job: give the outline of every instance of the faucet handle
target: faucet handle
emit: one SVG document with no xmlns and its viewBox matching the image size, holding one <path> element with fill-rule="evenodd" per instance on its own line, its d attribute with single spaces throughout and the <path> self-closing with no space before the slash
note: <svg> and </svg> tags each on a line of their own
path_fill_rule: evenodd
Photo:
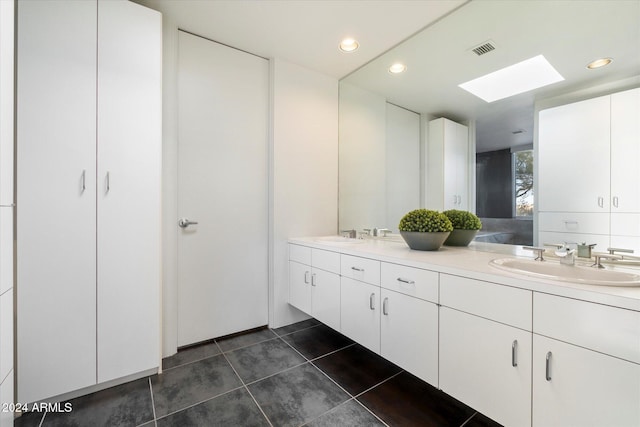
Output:
<svg viewBox="0 0 640 427">
<path fill-rule="evenodd" d="M 348 233 L 348 237 L 350 238 L 354 238 L 358 237 L 355 235 L 357 234 L 355 229 L 351 229 L 349 230 L 341 230 L 341 233 Z"/>
<path fill-rule="evenodd" d="M 566 246 L 564 245 L 566 244 L 554 243 L 543 243 L 543 246 L 548 247 L 554 247 L 557 249 L 561 249 Z"/>
<path fill-rule="evenodd" d="M 386 237 L 388 232 L 389 234 L 391 231 L 390 229 L 382 228 L 377 230 L 379 231 L 378 232 L 383 234 L 383 237 Z"/>
<path fill-rule="evenodd" d="M 604 267 L 601 263 L 601 259 L 621 260 L 623 259 L 623 256 L 619 255 L 612 254 L 598 253 L 599 254 L 594 254 L 595 260 L 594 264 L 591 266 L 596 268 L 603 269 Z"/>
<path fill-rule="evenodd" d="M 633 254 L 635 250 L 631 249 L 619 248 L 614 248 L 610 247 L 606 250 L 610 253 L 608 254 L 614 255 L 616 252 L 623 253 Z"/>
<path fill-rule="evenodd" d="M 537 260 L 544 261 L 543 254 L 546 250 L 545 248 L 541 247 L 523 246 L 524 251 L 525 250 L 534 251 L 537 255 L 535 259 L 533 260 Z"/>
</svg>

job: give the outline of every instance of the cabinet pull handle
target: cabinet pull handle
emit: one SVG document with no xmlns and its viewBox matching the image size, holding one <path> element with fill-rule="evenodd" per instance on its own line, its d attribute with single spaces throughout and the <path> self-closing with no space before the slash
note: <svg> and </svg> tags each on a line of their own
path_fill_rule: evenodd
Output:
<svg viewBox="0 0 640 427">
<path fill-rule="evenodd" d="M 388 315 L 388 297 L 383 300 L 383 313 L 384 315 Z"/>
<path fill-rule="evenodd" d="M 375 293 L 372 293 L 370 296 L 370 308 L 371 310 L 375 310 Z"/>
<path fill-rule="evenodd" d="M 84 192 L 86 189 L 86 170 L 84 170 L 82 171 L 81 180 L 82 185 L 81 189 L 81 193 L 85 193 Z"/>
<path fill-rule="evenodd" d="M 518 366 L 517 359 L 517 351 L 518 341 L 516 340 L 514 340 L 512 344 L 512 365 L 513 367 L 517 367 Z"/>
<path fill-rule="evenodd" d="M 305 284 L 309 284 L 309 271 L 305 271 L 304 280 Z"/>
<path fill-rule="evenodd" d="M 311 275 L 311 284 L 312 286 L 316 286 L 316 275 L 317 274 L 313 273 Z"/>
<path fill-rule="evenodd" d="M 599 196 L 598 199 L 598 206 L 601 208 L 605 207 L 604 206 L 604 198 L 601 196 Z"/>
<path fill-rule="evenodd" d="M 551 381 L 551 371 L 550 367 L 552 355 L 552 352 L 548 352 L 546 356 L 546 366 L 545 373 L 546 379 L 547 381 Z"/>
<path fill-rule="evenodd" d="M 620 207 L 619 206 L 619 200 L 618 196 L 614 196 L 613 199 L 613 206 L 616 208 Z"/>
<path fill-rule="evenodd" d="M 398 276 L 397 281 L 408 284 L 412 285 L 415 284 L 415 281 L 408 279 L 406 279 L 399 277 Z"/>
<path fill-rule="evenodd" d="M 355 271 L 362 272 L 364 272 L 364 269 L 362 268 L 357 267 L 353 266 L 350 268 Z"/>
<path fill-rule="evenodd" d="M 106 176 L 106 193 L 109 193 L 110 189 L 110 172 L 107 171 Z"/>
</svg>

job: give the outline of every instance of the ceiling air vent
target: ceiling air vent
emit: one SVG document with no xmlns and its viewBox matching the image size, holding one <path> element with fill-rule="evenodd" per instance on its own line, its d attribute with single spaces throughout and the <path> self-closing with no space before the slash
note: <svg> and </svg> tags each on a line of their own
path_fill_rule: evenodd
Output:
<svg viewBox="0 0 640 427">
<path fill-rule="evenodd" d="M 488 41 L 471 49 L 476 55 L 480 56 L 495 50 L 495 45 L 492 41 Z"/>
</svg>

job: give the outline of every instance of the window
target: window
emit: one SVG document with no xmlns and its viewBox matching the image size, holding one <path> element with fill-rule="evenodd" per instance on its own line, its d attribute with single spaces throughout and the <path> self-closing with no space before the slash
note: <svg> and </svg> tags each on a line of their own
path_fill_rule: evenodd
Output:
<svg viewBox="0 0 640 427">
<path fill-rule="evenodd" d="M 514 172 L 514 188 L 515 196 L 514 217 L 527 217 L 531 218 L 533 215 L 534 203 L 533 182 L 534 184 L 533 169 L 533 149 L 527 149 L 513 152 Z"/>
</svg>

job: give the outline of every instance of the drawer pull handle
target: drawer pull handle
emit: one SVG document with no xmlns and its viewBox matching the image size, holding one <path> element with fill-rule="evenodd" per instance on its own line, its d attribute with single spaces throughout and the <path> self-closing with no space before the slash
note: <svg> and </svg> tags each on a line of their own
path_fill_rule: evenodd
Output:
<svg viewBox="0 0 640 427">
<path fill-rule="evenodd" d="M 315 287 L 316 285 L 316 274 L 314 273 L 312 273 L 311 278 L 311 285 Z"/>
<path fill-rule="evenodd" d="M 614 196 L 613 199 L 613 206 L 616 208 L 620 207 L 619 206 L 619 200 L 618 196 Z"/>
<path fill-rule="evenodd" d="M 304 280 L 305 284 L 309 284 L 309 273 L 310 275 L 309 271 L 305 271 Z"/>
<path fill-rule="evenodd" d="M 513 367 L 517 367 L 518 366 L 517 359 L 517 351 L 518 341 L 516 340 L 514 340 L 512 344 L 512 365 Z"/>
<path fill-rule="evenodd" d="M 364 269 L 362 268 L 356 267 L 355 266 L 351 267 L 352 270 L 360 272 L 364 272 Z"/>
<path fill-rule="evenodd" d="M 383 313 L 384 315 L 388 315 L 388 298 L 385 298 L 383 301 Z"/>
<path fill-rule="evenodd" d="M 551 381 L 551 369 L 550 365 L 551 365 L 552 352 L 548 352 L 546 356 L 546 366 L 545 373 L 546 379 L 547 381 Z"/>
<path fill-rule="evenodd" d="M 415 284 L 415 281 L 408 279 L 406 279 L 399 277 L 398 276 L 397 281 L 408 284 L 412 285 Z"/>
<path fill-rule="evenodd" d="M 375 310 L 375 293 L 372 293 L 370 296 L 370 308 L 371 310 Z"/>
</svg>

